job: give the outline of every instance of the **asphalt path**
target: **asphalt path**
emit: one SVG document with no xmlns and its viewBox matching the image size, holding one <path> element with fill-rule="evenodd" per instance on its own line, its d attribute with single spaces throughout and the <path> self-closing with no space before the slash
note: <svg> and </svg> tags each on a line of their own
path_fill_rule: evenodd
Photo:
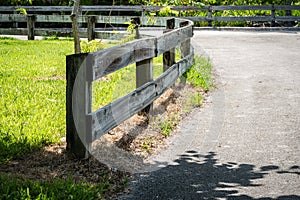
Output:
<svg viewBox="0 0 300 200">
<path fill-rule="evenodd" d="M 210 59 L 214 66 L 217 87 L 211 94 L 207 104 L 203 107 L 195 110 L 184 120 L 179 124 L 179 133 L 169 139 L 169 145 L 157 155 L 153 156 L 150 160 L 153 164 L 146 172 L 135 174 L 130 186 L 131 194 L 118 197 L 118 199 L 262 199 L 300 199 L 300 39 L 300 33 L 225 32 L 213 31 L 196 31 L 192 43 L 195 48 L 195 52 Z"/>
</svg>

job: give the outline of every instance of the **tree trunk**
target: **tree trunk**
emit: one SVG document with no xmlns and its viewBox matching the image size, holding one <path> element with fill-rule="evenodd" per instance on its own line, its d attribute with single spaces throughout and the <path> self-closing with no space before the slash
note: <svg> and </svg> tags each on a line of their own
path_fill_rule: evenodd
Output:
<svg viewBox="0 0 300 200">
<path fill-rule="evenodd" d="M 81 53 L 80 42 L 78 26 L 77 20 L 79 11 L 80 0 L 74 0 L 74 4 L 71 16 L 70 16 L 72 21 L 72 25 L 74 40 L 74 46 L 75 54 L 77 54 Z"/>
</svg>

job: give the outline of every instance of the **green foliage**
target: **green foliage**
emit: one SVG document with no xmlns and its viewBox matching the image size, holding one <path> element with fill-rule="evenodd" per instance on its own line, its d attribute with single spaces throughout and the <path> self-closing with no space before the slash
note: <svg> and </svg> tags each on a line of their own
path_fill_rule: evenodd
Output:
<svg viewBox="0 0 300 200">
<path fill-rule="evenodd" d="M 49 37 L 43 37 L 43 40 L 59 40 L 58 36 L 55 34 Z"/>
<path fill-rule="evenodd" d="M 121 39 L 121 44 L 132 41 L 134 40 L 136 36 L 136 32 L 135 30 L 137 26 L 137 24 L 134 24 L 132 20 L 124 23 L 128 25 L 126 32 L 128 33 L 125 37 Z"/>
<path fill-rule="evenodd" d="M 194 63 L 193 67 L 186 73 L 187 79 L 187 81 L 191 83 L 192 85 L 203 88 L 206 92 L 207 91 L 213 87 L 212 72 L 212 66 L 209 60 L 207 60 L 198 56 L 195 56 Z"/>
<path fill-rule="evenodd" d="M 153 12 L 146 13 L 151 17 L 152 15 L 163 16 L 207 16 L 207 11 L 183 11 L 177 12 L 179 11 L 172 10 L 172 6 L 197 6 L 201 8 L 206 5 L 213 5 L 217 6 L 224 5 L 280 5 L 286 5 L 286 0 L 226 0 L 206 0 L 202 1 L 182 0 L 165 0 L 161 1 L 153 0 L 131 0 L 130 2 L 133 4 L 153 6 L 164 6 L 160 11 L 155 13 Z M 258 10 L 242 11 L 237 11 L 231 10 L 233 11 L 216 11 L 212 13 L 212 16 L 222 16 L 226 17 L 241 16 L 261 16 L 259 15 L 267 16 L 271 16 L 271 11 L 262 10 L 262 11 Z M 252 23 L 242 22 L 213 22 L 213 26 L 252 26 Z M 207 22 L 196 22 L 195 25 L 198 26 L 208 26 Z M 285 16 L 285 11 L 276 11 L 276 15 L 281 16 Z M 292 11 L 293 16 L 300 16 L 300 11 Z M 299 5 L 299 1 L 293 1 L 291 5 Z"/>
<path fill-rule="evenodd" d="M 81 49 L 82 53 L 94 52 L 105 48 L 105 47 L 104 43 L 100 40 L 93 40 L 91 41 L 81 41 Z"/>
<path fill-rule="evenodd" d="M 79 182 L 75 183 L 71 178 L 65 180 L 61 179 L 55 179 L 51 181 L 37 181 L 25 180 L 20 178 L 16 178 L 9 175 L 0 175 L 0 187 L 1 191 L 0 195 L 0 199 L 20 199 L 29 200 L 33 199 L 40 200 L 47 200 L 76 199 L 102 199 L 106 197 L 109 191 L 114 190 L 111 186 L 111 181 L 107 180 L 101 183 L 93 184 L 85 182 Z M 122 184 L 126 185 L 127 180 L 124 179 Z M 121 190 L 124 188 L 117 188 L 117 190 Z"/>
<path fill-rule="evenodd" d="M 168 117 L 169 118 L 163 119 L 161 120 L 159 125 L 160 131 L 161 129 L 162 134 L 164 137 L 168 137 L 174 129 L 178 124 L 179 122 L 178 117 L 180 117 L 176 115 L 172 115 Z"/>
<path fill-rule="evenodd" d="M 178 16 L 179 14 L 179 12 L 174 10 L 172 10 L 170 6 L 165 6 L 159 11 L 158 16 Z"/>
<path fill-rule="evenodd" d="M 49 1 L 45 0 L 1 0 L 0 2 L 0 6 L 32 6 L 30 5 L 39 6 L 50 6 L 48 5 L 57 6 L 65 6 L 69 5 L 70 0 L 53 0 Z M 84 2 L 85 0 L 83 0 L 83 4 Z M 87 0 L 88 1 L 90 0 Z"/>
<path fill-rule="evenodd" d="M 150 154 L 150 153 L 152 149 L 154 145 L 155 147 L 155 143 L 157 143 L 156 138 L 153 136 L 151 136 L 151 137 L 143 139 L 141 146 L 144 150 L 145 149 L 148 154 Z"/>
<path fill-rule="evenodd" d="M 170 5 L 175 6 L 198 6 L 202 7 L 205 5 L 271 5 L 273 4 L 282 5 L 286 3 L 286 0 L 205 0 L 201 1 L 185 0 L 163 0 L 159 1 L 155 0 L 130 0 L 129 2 L 132 4 L 143 5 L 170 6 Z M 297 3 L 297 0 L 292 2 Z"/>
<path fill-rule="evenodd" d="M 131 33 L 127 35 L 123 38 L 121 40 L 121 44 L 132 41 L 135 39 L 136 33 L 134 32 L 132 33 Z"/>
<path fill-rule="evenodd" d="M 193 107 L 197 107 L 201 106 L 203 102 L 203 98 L 201 93 L 197 92 L 196 94 L 191 95 L 190 99 L 189 100 L 188 104 Z"/>
<path fill-rule="evenodd" d="M 19 14 L 27 15 L 27 13 L 26 9 L 22 8 L 19 8 L 15 10 L 19 12 Z"/>
</svg>

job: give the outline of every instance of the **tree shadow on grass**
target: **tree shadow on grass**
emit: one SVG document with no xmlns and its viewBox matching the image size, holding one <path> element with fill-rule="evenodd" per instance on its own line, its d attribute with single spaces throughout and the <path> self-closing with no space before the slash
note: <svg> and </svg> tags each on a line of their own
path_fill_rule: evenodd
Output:
<svg viewBox="0 0 300 200">
<path fill-rule="evenodd" d="M 261 179 L 265 177 L 270 171 L 276 170 L 277 173 L 299 173 L 299 166 L 294 166 L 289 169 L 289 171 L 279 171 L 279 167 L 274 165 L 264 166 L 257 170 L 254 165 L 246 164 L 240 164 L 232 162 L 219 164 L 215 158 L 216 154 L 214 152 L 210 152 L 206 155 L 202 155 L 194 151 L 188 151 L 178 159 L 174 161 L 178 164 L 176 165 L 168 165 L 158 170 L 147 173 L 137 174 L 134 179 L 132 186 L 133 189 L 132 194 L 118 198 L 121 199 L 200 199 L 248 199 L 250 200 L 255 198 L 245 195 L 238 194 L 237 187 L 264 187 L 260 184 L 253 184 L 254 180 Z M 294 195 L 277 197 L 277 199 L 300 199 L 300 196 Z M 258 199 L 262 200 L 271 200 L 274 198 L 263 197 Z"/>
</svg>

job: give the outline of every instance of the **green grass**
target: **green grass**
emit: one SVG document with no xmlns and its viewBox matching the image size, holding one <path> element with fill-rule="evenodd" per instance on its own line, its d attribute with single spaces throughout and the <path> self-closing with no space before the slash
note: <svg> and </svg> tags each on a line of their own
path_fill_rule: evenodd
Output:
<svg viewBox="0 0 300 200">
<path fill-rule="evenodd" d="M 57 143 L 65 134 L 65 88 L 66 84 L 65 77 L 65 56 L 72 53 L 73 46 L 72 41 L 24 41 L 9 39 L 0 39 L 0 108 L 0 162 L 4 162 L 23 155 L 51 143 Z"/>
<path fill-rule="evenodd" d="M 60 138 L 65 136 L 65 89 L 66 85 L 65 76 L 65 56 L 73 53 L 73 42 L 69 40 L 58 40 L 24 41 L 8 38 L 1 38 L 0 43 L 1 47 L 0 52 L 0 105 L 2 109 L 0 111 L 0 162 L 5 162 L 41 148 L 46 145 L 59 142 Z M 97 109 L 120 97 L 125 95 L 135 89 L 135 65 L 131 65 L 127 67 L 107 76 L 105 81 L 98 81 L 93 83 L 93 110 Z M 97 49 L 99 45 L 102 48 L 116 45 L 116 43 L 102 44 L 98 42 L 93 42 L 89 44 L 85 42 L 83 45 L 83 51 L 91 51 Z M 162 73 L 162 57 L 154 58 L 154 73 L 155 77 Z"/>
<path fill-rule="evenodd" d="M 45 146 L 52 143 L 58 143 L 61 137 L 65 137 L 65 109 L 65 90 L 66 86 L 65 73 L 65 63 L 66 55 L 73 53 L 73 42 L 68 40 L 59 40 L 23 41 L 7 38 L 0 38 L 0 133 L 0 164 L 4 164 L 12 159 L 24 156 L 28 153 L 40 149 Z M 85 182 L 75 182 L 70 178 L 67 180 L 60 179 L 37 181 L 14 177 L 6 174 L 0 174 L 0 199 L 102 199 L 111 192 L 122 191 L 127 181 L 122 179 L 123 183 L 114 183 L 114 178 L 103 177 L 103 181 L 96 184 Z M 115 44 L 107 44 L 107 46 L 111 46 Z"/>
<path fill-rule="evenodd" d="M 205 90 L 206 91 L 210 90 L 213 86 L 212 69 L 212 65 L 210 61 L 204 58 L 200 57 L 196 55 L 194 59 L 194 63 L 190 70 L 186 73 L 187 81 L 193 85 L 197 87 L 199 87 Z"/>
<path fill-rule="evenodd" d="M 108 197 L 109 191 L 115 190 L 122 191 L 124 186 L 128 180 L 124 178 L 122 186 L 117 186 L 120 188 L 111 188 L 111 185 L 113 185 L 112 180 L 108 180 L 102 183 L 94 184 L 83 182 L 74 183 L 74 182 L 70 177 L 66 180 L 60 179 L 56 179 L 45 181 L 33 181 L 20 178 L 16 178 L 9 175 L 0 175 L 0 187 L 1 191 L 0 195 L 0 199 L 16 199 L 29 200 L 33 199 L 38 200 L 59 200 L 63 199 L 67 200 L 76 199 L 103 199 Z"/>
</svg>

